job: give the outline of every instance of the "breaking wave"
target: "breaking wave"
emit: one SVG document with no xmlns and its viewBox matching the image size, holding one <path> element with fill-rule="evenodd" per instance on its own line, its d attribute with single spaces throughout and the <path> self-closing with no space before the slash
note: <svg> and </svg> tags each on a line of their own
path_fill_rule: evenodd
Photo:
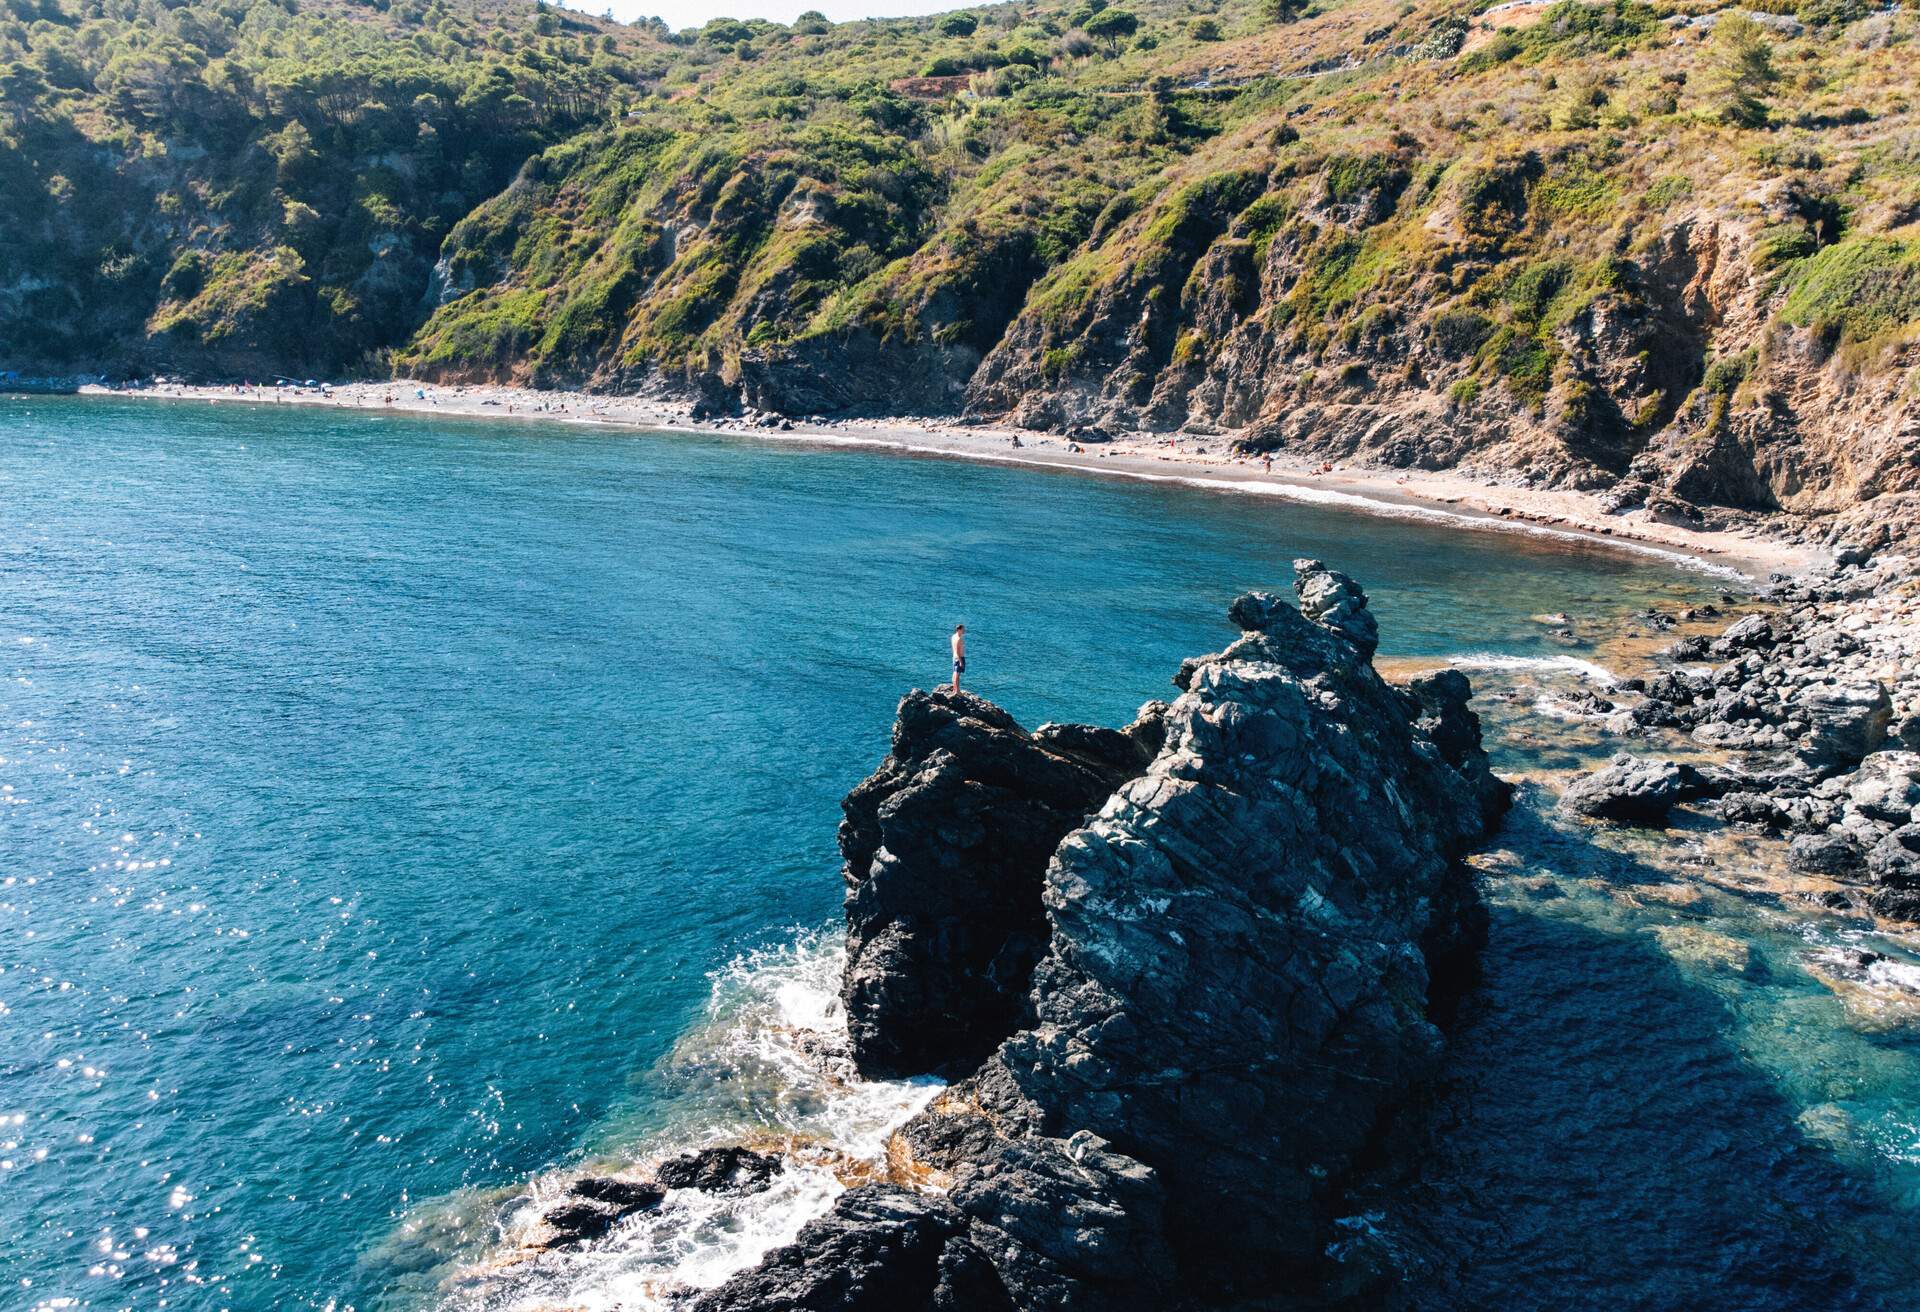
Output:
<svg viewBox="0 0 1920 1312">
<path fill-rule="evenodd" d="M 415 1207 L 369 1260 L 414 1268 L 415 1299 L 455 1312 L 603 1312 L 665 1309 L 684 1291 L 713 1287 L 792 1239 L 848 1186 L 885 1176 L 885 1149 L 892 1132 L 926 1104 L 942 1086 L 938 1080 L 868 1081 L 857 1076 L 847 1055 L 845 1015 L 837 991 L 846 951 L 838 933 L 806 930 L 784 945 L 743 954 L 714 974 L 705 1013 L 645 1079 L 644 1118 L 610 1118 L 577 1160 L 506 1189 L 462 1191 Z M 543 1249 L 541 1215 L 582 1175 L 615 1171 L 642 1176 L 667 1155 L 724 1142 L 782 1156 L 786 1168 L 765 1191 L 742 1195 L 675 1189 L 659 1209 L 628 1216 L 601 1239 L 570 1249 Z"/>
<path fill-rule="evenodd" d="M 1484 652 L 1473 652 L 1447 657 L 1448 663 L 1456 668 L 1514 672 L 1529 671 L 1571 673 L 1586 681 L 1605 686 L 1617 685 L 1619 680 L 1612 672 L 1597 663 L 1566 655 L 1533 657 Z"/>
</svg>

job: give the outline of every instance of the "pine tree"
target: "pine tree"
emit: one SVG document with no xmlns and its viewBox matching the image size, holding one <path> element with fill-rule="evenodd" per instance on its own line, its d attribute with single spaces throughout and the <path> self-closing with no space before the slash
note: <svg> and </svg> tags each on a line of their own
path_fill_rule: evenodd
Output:
<svg viewBox="0 0 1920 1312">
<path fill-rule="evenodd" d="M 1765 125 L 1769 113 L 1765 92 L 1779 76 L 1772 63 L 1772 49 L 1759 25 L 1741 13 L 1723 14 L 1714 26 L 1710 48 L 1709 93 L 1723 122 L 1739 127 L 1756 127 Z"/>
</svg>

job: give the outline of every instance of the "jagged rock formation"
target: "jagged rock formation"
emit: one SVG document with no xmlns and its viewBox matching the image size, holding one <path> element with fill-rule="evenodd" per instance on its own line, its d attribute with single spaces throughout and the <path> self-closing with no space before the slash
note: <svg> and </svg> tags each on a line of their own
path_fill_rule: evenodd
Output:
<svg viewBox="0 0 1920 1312">
<path fill-rule="evenodd" d="M 754 1193 L 767 1188 L 784 1167 L 779 1158 L 735 1146 L 721 1146 L 684 1154 L 661 1163 L 654 1173 L 659 1184 L 671 1189 L 692 1188 L 712 1192 Z"/>
<path fill-rule="evenodd" d="M 1045 904 L 1044 954 L 1033 973 L 1027 1016 L 1009 1027 L 990 1056 L 898 1135 L 891 1154 L 900 1178 L 937 1183 L 1017 1308 L 1147 1309 L 1312 1288 L 1343 1192 L 1393 1116 L 1434 1068 L 1442 1040 L 1428 1013 L 1431 993 L 1473 953 L 1485 916 L 1458 856 L 1499 818 L 1507 789 L 1488 772 L 1464 678 L 1454 671 L 1392 688 L 1371 667 L 1375 632 L 1360 588 L 1314 561 L 1296 563 L 1305 614 L 1270 594 L 1247 594 L 1229 611 L 1242 636 L 1221 652 L 1182 664 L 1178 698 L 1121 739 L 1086 729 L 1018 737 L 1011 722 L 977 699 L 909 697 L 888 763 L 849 799 L 850 857 L 880 850 L 855 817 L 920 806 L 915 835 L 935 832 L 937 800 L 959 805 L 954 839 L 969 852 L 999 815 L 962 786 L 905 790 L 903 781 L 965 772 L 918 745 L 944 735 L 978 761 L 1013 754 L 1045 781 L 1060 767 L 1034 759 L 1064 742 L 1158 743 L 1092 818 L 1061 838 L 1042 869 L 1002 864 L 1000 878 L 1030 878 Z M 791 1294 L 791 1273 L 837 1288 L 877 1261 L 839 1214 L 740 1287 L 782 1289 L 780 1307 L 848 1306 Z M 915 989 L 911 980 L 875 980 L 877 960 L 864 951 L 848 969 L 864 989 Z M 939 881 L 901 882 L 956 915 Z M 912 1237 L 915 1269 L 923 1286 L 928 1240 Z M 855 918 L 868 886 L 851 882 L 848 907 Z M 1016 832 L 1030 824 L 1009 787 Z M 893 957 L 895 968 L 914 970 L 925 954 Z M 1098 753 L 1124 767 L 1124 751 Z"/>
<path fill-rule="evenodd" d="M 1127 732 L 1083 726 L 1045 726 L 1030 735 L 999 707 L 968 692 L 944 690 L 910 693 L 899 705 L 890 754 L 877 771 L 847 796 L 839 836 L 847 887 L 848 961 L 843 983 L 852 1055 L 861 1072 L 873 1076 L 973 1067 L 1022 1017 L 1033 967 L 1045 947 L 1046 923 L 1040 897 L 1041 874 L 1060 839 L 1100 806 L 1120 782 L 1142 770 L 1157 746 L 1150 716 Z"/>
</svg>

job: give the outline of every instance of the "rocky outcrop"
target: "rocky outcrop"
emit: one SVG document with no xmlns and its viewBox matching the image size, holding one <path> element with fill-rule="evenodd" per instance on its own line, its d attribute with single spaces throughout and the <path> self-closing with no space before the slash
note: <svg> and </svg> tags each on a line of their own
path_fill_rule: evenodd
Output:
<svg viewBox="0 0 1920 1312">
<path fill-rule="evenodd" d="M 785 1167 L 781 1159 L 737 1146 L 718 1146 L 685 1153 L 658 1163 L 651 1179 L 635 1179 L 623 1176 L 582 1176 L 569 1183 L 560 1198 L 540 1212 L 540 1225 L 533 1233 L 531 1246 L 544 1249 L 568 1248 L 602 1236 L 627 1217 L 659 1208 L 668 1199 L 670 1190 L 695 1190 L 713 1193 L 750 1194 L 766 1190 Z"/>
<path fill-rule="evenodd" d="M 1888 918 L 1920 921 L 1920 751 L 1920 568 L 1908 557 L 1876 559 L 1863 549 L 1847 548 L 1830 569 L 1804 579 L 1779 581 L 1762 596 L 1768 610 L 1745 617 L 1707 644 L 1689 644 L 1676 655 L 1717 661 L 1705 669 L 1678 665 L 1646 683 L 1647 701 L 1631 709 L 1632 719 L 1649 730 L 1677 729 L 1704 745 L 1728 749 L 1738 763 L 1711 781 L 1723 819 L 1780 833 L 1790 840 L 1786 858 L 1795 869 L 1855 884 L 1859 893 L 1842 901 Z"/>
<path fill-rule="evenodd" d="M 941 842 L 972 854 L 1007 813 L 1017 834 L 1037 835 L 1018 775 L 1004 774 L 989 797 L 981 761 L 1014 760 L 1044 785 L 1106 763 L 1122 780 L 1093 817 L 1061 837 L 1037 869 L 1021 859 L 990 864 L 1004 886 L 1025 872 L 1045 911 L 1024 1021 L 982 1062 L 897 1135 L 890 1156 L 897 1178 L 941 1186 L 961 1229 L 938 1232 L 984 1255 L 1016 1308 L 1154 1309 L 1312 1288 L 1348 1184 L 1385 1142 L 1386 1126 L 1432 1072 L 1443 1043 L 1428 1006 L 1484 934 L 1484 913 L 1459 856 L 1499 819 L 1508 790 L 1488 772 L 1464 677 L 1453 671 L 1394 688 L 1371 667 L 1376 632 L 1361 589 L 1313 560 L 1296 563 L 1302 611 L 1270 594 L 1246 594 L 1229 611 L 1241 635 L 1223 651 L 1181 665 L 1178 698 L 1126 732 L 1041 730 L 1027 738 L 1001 713 L 978 699 L 918 694 L 906 700 L 889 763 L 848 800 L 849 917 L 876 878 L 857 879 L 857 856 L 897 878 L 896 919 L 927 897 L 942 921 L 963 914 L 946 881 L 909 877 L 936 860 Z M 939 1222 L 881 1217 L 864 1239 L 848 1235 L 865 1199 L 737 1283 L 776 1300 L 754 1306 L 868 1306 L 791 1292 L 798 1271 L 813 1289 L 867 1280 L 877 1234 L 909 1250 L 915 1291 L 894 1307 L 945 1306 L 928 1283 Z M 849 960 L 850 997 L 922 994 L 907 972 L 926 971 L 946 990 L 954 981 L 931 952 L 872 956 L 870 947 Z M 892 871 L 880 855 L 894 840 L 870 831 L 910 809 L 920 855 Z M 878 1039 L 909 1010 L 868 1010 Z M 1070 770 L 1047 758 L 1073 744 Z"/>
<path fill-rule="evenodd" d="M 1614 757 L 1609 765 L 1574 782 L 1563 794 L 1558 804 L 1563 810 L 1586 817 L 1642 825 L 1661 825 L 1674 806 L 1704 797 L 1712 790 L 1705 776 L 1693 766 L 1668 760 L 1641 759 L 1624 753 Z"/>
<path fill-rule="evenodd" d="M 658 1207 L 666 1198 L 666 1191 L 654 1182 L 630 1180 L 618 1177 L 584 1177 L 571 1185 L 561 1200 L 545 1210 L 540 1218 L 544 1224 L 535 1245 L 544 1248 L 568 1247 L 602 1235 L 627 1216 Z"/>
<path fill-rule="evenodd" d="M 951 1206 L 897 1187 L 867 1184 L 842 1194 L 828 1214 L 805 1225 L 793 1244 L 775 1250 L 755 1266 L 691 1301 L 692 1312 L 1002 1312 L 1014 1308 L 991 1263 L 967 1234 L 966 1220 Z"/>
<path fill-rule="evenodd" d="M 911 692 L 899 705 L 890 755 L 844 801 L 839 837 L 847 889 L 848 963 L 843 982 L 852 1056 L 868 1076 L 913 1074 L 974 1065 L 1023 1020 L 1033 966 L 1044 948 L 1047 928 L 1039 890 L 1046 865 L 1060 839 L 1100 806 L 1119 783 L 1143 769 L 1156 746 L 1151 715 L 1127 732 L 1083 726 L 1045 726 L 1031 735 L 996 705 L 965 691 Z"/>
<path fill-rule="evenodd" d="M 785 1167 L 779 1158 L 735 1146 L 721 1146 L 681 1155 L 661 1163 L 654 1173 L 659 1184 L 674 1189 L 692 1188 L 710 1192 L 753 1193 L 766 1189 Z"/>
</svg>

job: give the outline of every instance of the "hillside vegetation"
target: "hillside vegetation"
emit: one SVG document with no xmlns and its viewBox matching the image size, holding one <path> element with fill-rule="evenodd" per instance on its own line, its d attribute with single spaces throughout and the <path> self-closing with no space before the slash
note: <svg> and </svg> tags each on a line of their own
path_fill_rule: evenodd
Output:
<svg viewBox="0 0 1920 1312">
<path fill-rule="evenodd" d="M 840 24 L 715 21 L 688 33 L 492 3 L 243 0 L 172 7 L 149 0 L 4 0 L 0 68 L 0 364 L 209 374 L 388 373 L 662 392 L 790 412 L 976 413 L 1054 429 L 1232 431 L 1243 444 L 1426 467 L 1462 464 L 1534 481 L 1594 488 L 1689 519 L 1737 508 L 1811 515 L 1835 533 L 1920 522 L 1920 127 L 1914 116 L 1920 15 L 1854 0 L 1479 5 L 1448 0 L 1150 0 L 992 5 L 932 18 Z"/>
</svg>

